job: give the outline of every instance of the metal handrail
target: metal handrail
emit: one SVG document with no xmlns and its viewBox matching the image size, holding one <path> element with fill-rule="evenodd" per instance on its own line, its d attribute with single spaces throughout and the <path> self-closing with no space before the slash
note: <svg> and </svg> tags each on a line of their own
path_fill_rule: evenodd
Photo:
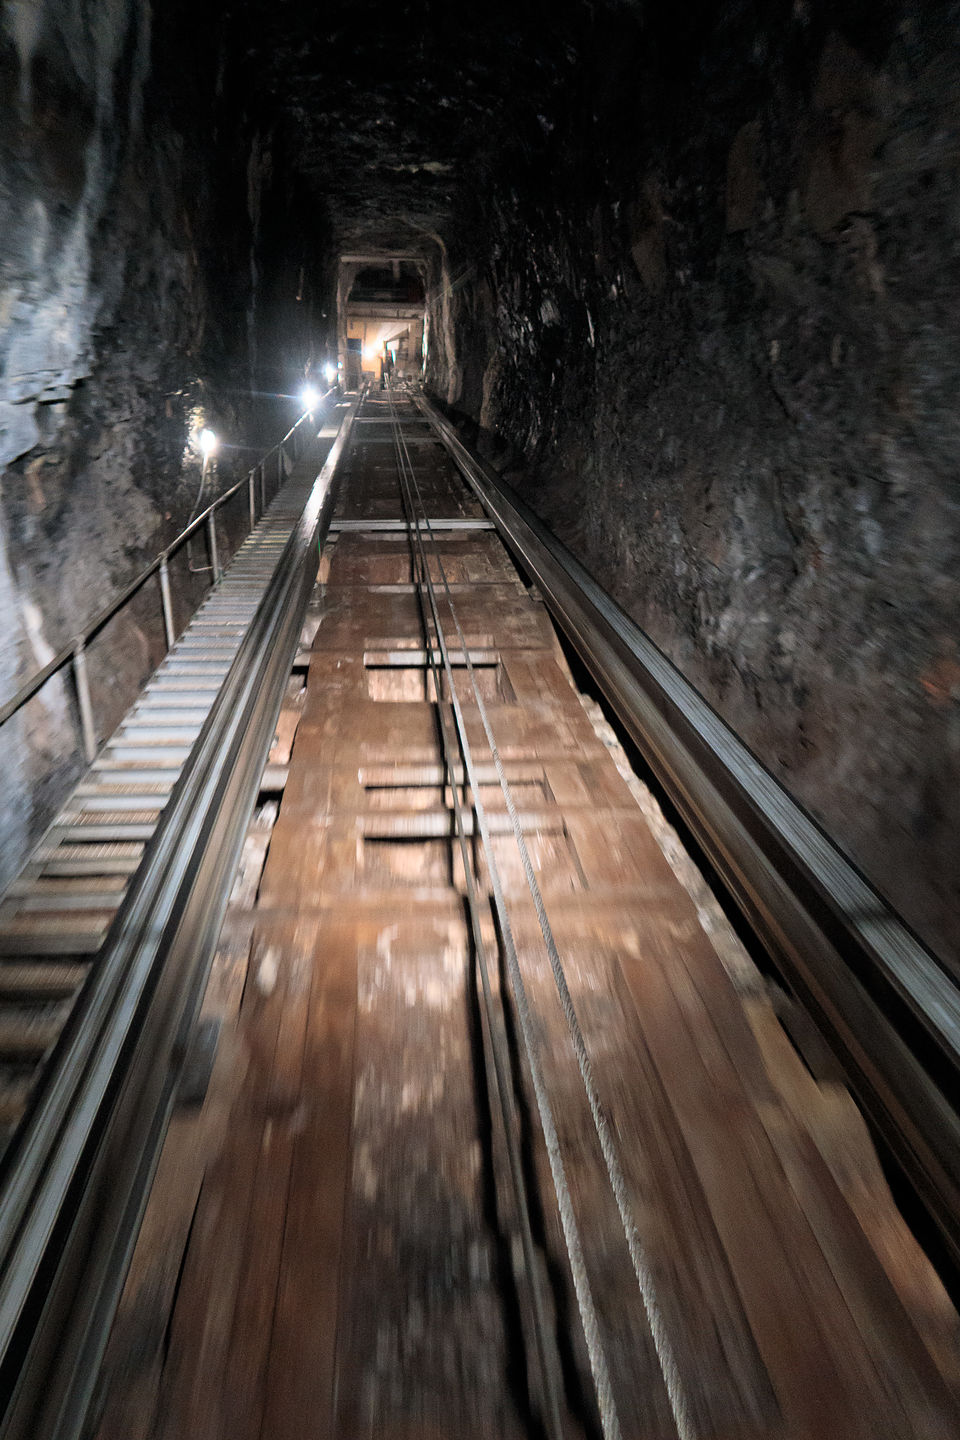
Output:
<svg viewBox="0 0 960 1440">
<path fill-rule="evenodd" d="M 345 411 L 337 436 L 179 778 L 43 1077 L 29 1113 L 0 1165 L 0 1435 L 5 1440 L 80 1440 L 103 1354 L 174 1100 L 192 1027 L 201 1001 L 239 855 L 259 786 L 316 573 L 316 548 L 329 526 L 338 474 L 358 402 Z"/>
<path fill-rule="evenodd" d="M 293 439 L 295 448 L 301 427 L 314 411 L 306 411 L 284 435 L 238 482 L 216 499 L 181 531 L 118 595 L 79 630 L 41 669 L 34 673 L 0 709 L 0 727 L 20 710 L 52 676 L 72 662 L 80 707 L 86 757 L 89 763 L 95 758 L 95 742 L 92 732 L 92 708 L 85 664 L 85 647 L 144 585 L 155 574 L 160 574 L 162 608 L 167 649 L 171 649 L 176 637 L 173 621 L 167 569 L 169 560 L 203 525 L 213 527 L 215 513 L 246 486 L 248 491 L 250 530 L 256 525 L 257 478 L 259 474 L 260 517 L 266 509 L 266 490 L 265 467 L 275 452 L 278 457 L 278 479 L 285 446 Z M 220 576 L 214 529 L 211 543 L 213 584 L 217 583 Z M 314 409 L 320 409 L 334 392 L 332 388 L 322 396 Z"/>
</svg>

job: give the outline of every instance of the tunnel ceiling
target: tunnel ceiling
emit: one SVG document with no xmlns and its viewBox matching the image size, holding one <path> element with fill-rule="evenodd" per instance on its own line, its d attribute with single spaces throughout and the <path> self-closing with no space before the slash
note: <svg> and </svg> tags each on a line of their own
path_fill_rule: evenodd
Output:
<svg viewBox="0 0 960 1440">
<path fill-rule="evenodd" d="M 574 70 L 578 59 L 577 37 L 595 7 L 575 0 L 550 6 L 497 4 L 458 8 L 424 0 L 411 4 L 328 4 L 316 9 L 295 0 L 277 0 L 238 8 L 226 31 L 237 43 L 237 25 L 243 25 L 246 60 L 264 97 L 287 117 L 296 167 L 311 180 L 331 207 L 334 232 L 341 250 L 378 247 L 421 250 L 428 237 L 443 233 L 456 210 L 459 190 L 476 176 L 476 167 L 494 161 L 504 145 L 535 141 L 551 96 Z"/>
</svg>

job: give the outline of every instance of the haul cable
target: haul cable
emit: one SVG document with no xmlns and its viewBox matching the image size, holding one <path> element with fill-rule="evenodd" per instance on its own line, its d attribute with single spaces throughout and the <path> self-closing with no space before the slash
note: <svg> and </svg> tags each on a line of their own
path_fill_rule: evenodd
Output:
<svg viewBox="0 0 960 1440">
<path fill-rule="evenodd" d="M 422 579 L 418 592 L 427 594 L 451 697 L 465 773 L 473 793 L 473 807 L 486 855 L 492 891 L 547 1154 L 591 1368 L 605 1440 L 621 1440 L 622 1433 L 581 1240 L 551 1104 L 543 1074 L 530 1006 L 520 967 L 493 849 L 485 809 L 480 798 L 477 776 L 436 599 L 436 592 L 427 564 L 422 535 L 424 522 L 429 532 L 475 696 L 480 698 L 465 638 L 454 608 L 447 580 L 404 437 L 399 427 L 390 391 L 390 401 L 400 477 L 411 534 L 416 536 Z M 424 518 L 422 523 L 415 513 L 407 475 L 413 480 Z M 679 1432 L 687 1440 L 693 1431 Z M 438 711 L 443 711 L 438 692 Z M 456 778 L 451 774 L 452 789 Z"/>
<path fill-rule="evenodd" d="M 410 474 L 430 537 L 446 600 L 463 650 L 465 663 L 510 820 L 568 1028 L 630 1254 L 679 1440 L 695 1440 L 696 1431 L 674 1348 L 663 1319 L 650 1264 L 641 1241 L 631 1209 L 626 1179 L 598 1092 L 591 1063 L 538 882 L 535 875 L 520 820 L 459 621 L 450 587 L 408 449 L 400 436 Z"/>
<path fill-rule="evenodd" d="M 437 707 L 445 766 L 449 777 L 475 955 L 481 979 L 485 1019 L 491 1043 L 484 1056 L 500 1109 L 523 1257 L 529 1285 L 538 1366 L 541 1377 L 544 1420 L 549 1436 L 562 1440 L 564 1432 L 560 1411 L 558 1368 L 548 1333 L 547 1309 L 533 1235 L 528 1194 L 517 1135 L 518 1123 L 514 1104 L 511 1099 L 510 1062 L 505 1036 L 493 1000 L 485 942 L 482 933 L 480 903 L 477 894 L 457 778 L 457 737 L 450 734 L 450 721 L 441 703 Z M 424 601 L 424 587 L 422 579 L 417 591 L 427 659 L 438 701 L 442 695 L 441 675 Z M 400 482 L 401 499 L 407 523 L 408 539 L 412 538 L 416 524 L 403 471 L 403 462 L 397 438 L 398 427 L 391 393 L 390 403 Z M 421 543 L 419 557 L 410 547 L 421 576 L 428 576 Z M 467 765 L 461 747 L 461 778 L 467 780 Z M 439 640 L 441 636 L 433 606 L 433 621 Z M 440 651 L 450 673 L 449 659 L 441 646 Z"/>
</svg>

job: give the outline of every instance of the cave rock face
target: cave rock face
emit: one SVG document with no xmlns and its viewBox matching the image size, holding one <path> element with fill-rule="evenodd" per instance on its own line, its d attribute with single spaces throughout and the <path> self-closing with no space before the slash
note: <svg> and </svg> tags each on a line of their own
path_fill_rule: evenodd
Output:
<svg viewBox="0 0 960 1440">
<path fill-rule="evenodd" d="M 274 366 L 281 333 L 290 370 L 296 375 L 299 328 L 310 306 L 312 283 L 296 281 L 306 266 L 302 224 L 298 232 L 289 183 L 275 188 L 275 137 L 265 117 L 247 105 L 243 72 L 217 77 L 220 18 L 178 4 L 153 8 L 138 0 L 12 0 L 0 9 L 0 696 L 6 699 L 118 593 L 185 521 L 197 496 L 201 460 L 191 436 L 208 423 L 237 443 L 207 476 L 208 494 L 231 479 L 231 459 L 269 432 L 271 443 L 292 420 L 290 401 L 280 403 L 264 431 L 252 411 L 252 356 Z M 70 674 L 63 671 L 3 730 L 4 764 L 0 778 L 0 885 L 11 877 L 77 771 L 78 719 Z M 162 654 L 162 630 L 155 586 L 125 610 L 96 641 L 88 657 L 99 734 L 109 734 Z M 182 607 L 197 603 L 201 583 L 185 572 L 177 577 Z M 291 391 L 286 375 L 268 375 L 273 392 Z M 273 264 L 267 252 L 282 231 L 284 251 Z"/>
<path fill-rule="evenodd" d="M 111 193 L 124 159 L 122 150 L 136 140 L 149 54 L 148 10 L 132 0 L 116 0 L 96 7 L 91 21 L 79 0 L 55 4 L 38 2 L 4 6 L 0 47 L 0 227 L 4 240 L 0 261 L 0 316 L 3 338 L 0 353 L 0 467 L 28 451 L 62 422 L 63 405 L 74 385 L 89 374 L 93 355 L 92 330 L 101 309 L 109 311 L 116 298 L 116 277 L 96 273 L 96 236 L 111 203 Z M 126 72 L 123 86 L 117 84 L 121 65 Z M 41 415 L 39 406 L 52 407 L 52 415 Z"/>
</svg>

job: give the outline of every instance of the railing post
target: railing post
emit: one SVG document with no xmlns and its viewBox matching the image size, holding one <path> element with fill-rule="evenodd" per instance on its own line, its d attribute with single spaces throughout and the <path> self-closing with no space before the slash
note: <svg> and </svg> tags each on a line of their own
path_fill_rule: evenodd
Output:
<svg viewBox="0 0 960 1440">
<path fill-rule="evenodd" d="M 84 754 L 87 763 L 92 764 L 96 757 L 97 751 L 96 735 L 86 662 L 85 643 L 81 635 L 74 640 L 73 667 L 79 710 Z"/>
<path fill-rule="evenodd" d="M 215 525 L 215 512 L 211 510 L 207 518 L 207 533 L 210 561 L 214 586 L 219 582 L 220 572 Z"/>
<path fill-rule="evenodd" d="M 168 565 L 169 557 L 186 544 L 189 558 L 197 521 L 192 521 L 126 588 L 119 599 L 96 615 L 86 628 L 85 635 L 69 641 L 19 688 L 15 695 L 0 705 L 0 727 L 15 715 L 37 692 L 47 679 L 69 666 L 73 671 L 86 757 L 91 763 L 97 752 L 97 735 L 85 662 L 85 640 L 100 630 L 149 580 L 154 573 L 158 573 L 165 639 L 168 650 L 177 642 Z M 283 485 L 288 454 L 296 464 L 317 440 L 313 430 L 308 434 L 300 422 L 277 448 L 277 486 Z M 267 461 L 271 450 L 248 473 L 248 503 L 252 530 L 257 522 L 257 492 L 259 488 L 259 511 L 261 519 L 267 510 Z M 205 517 L 213 583 L 217 584 L 222 576 L 213 511 Z M 230 498 L 242 488 L 242 481 L 227 491 Z"/>
<path fill-rule="evenodd" d="M 167 557 L 165 553 L 161 560 L 159 570 L 159 579 L 165 636 L 167 649 L 171 649 L 175 642 L 175 634 Z"/>
</svg>

